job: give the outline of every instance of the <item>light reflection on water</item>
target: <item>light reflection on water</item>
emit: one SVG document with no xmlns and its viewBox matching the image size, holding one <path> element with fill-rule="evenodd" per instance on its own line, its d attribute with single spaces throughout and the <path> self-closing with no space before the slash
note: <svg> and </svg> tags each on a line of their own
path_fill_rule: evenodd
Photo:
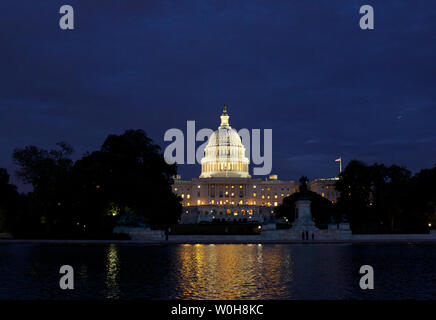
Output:
<svg viewBox="0 0 436 320">
<path fill-rule="evenodd" d="M 111 243 L 107 249 L 106 264 L 106 282 L 105 280 L 107 291 L 106 298 L 113 299 L 119 299 L 120 297 L 119 275 L 120 269 L 120 263 L 118 249 L 117 245 Z"/>
<path fill-rule="evenodd" d="M 302 245 L 276 244 L 156 245 L 121 245 L 29 244 L 0 244 L 0 299 L 133 299 L 137 298 L 152 299 L 434 299 L 436 295 L 436 245 L 386 245 L 324 244 Z M 59 267 L 65 264 L 73 265 L 75 273 L 75 290 L 59 290 Z M 360 275 L 358 271 L 363 264 L 373 265 L 375 272 L 375 290 L 362 291 L 359 286 Z"/>
<path fill-rule="evenodd" d="M 262 245 L 233 245 L 209 245 L 179 246 L 177 252 L 178 260 L 182 263 L 177 271 L 178 277 L 177 290 L 178 294 L 177 298 L 214 299 L 254 299 L 259 297 L 262 290 L 266 290 L 272 296 L 280 295 L 286 288 L 284 283 L 292 281 L 292 274 L 291 257 L 289 253 L 278 257 L 280 251 L 270 247 L 265 253 Z"/>
</svg>

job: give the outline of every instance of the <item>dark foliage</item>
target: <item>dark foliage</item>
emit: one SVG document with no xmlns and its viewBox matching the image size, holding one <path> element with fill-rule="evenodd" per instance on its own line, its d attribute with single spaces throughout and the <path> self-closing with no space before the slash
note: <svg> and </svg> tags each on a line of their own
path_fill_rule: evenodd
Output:
<svg viewBox="0 0 436 320">
<path fill-rule="evenodd" d="M 0 168 L 0 232 L 4 232 L 12 229 L 14 222 L 14 214 L 18 211 L 19 201 L 20 197 L 15 186 L 9 183 L 10 177 L 6 169 Z"/>
<path fill-rule="evenodd" d="M 172 176 L 176 174 L 176 166 L 166 164 L 159 147 L 151 142 L 143 130 L 128 130 L 121 135 L 109 135 L 99 151 L 88 153 L 74 163 L 70 156 L 74 150 L 65 143 L 59 143 L 57 149 L 48 151 L 34 146 L 29 146 L 22 149 L 16 149 L 13 154 L 14 161 L 20 168 L 17 173 L 24 182 L 32 184 L 34 190 L 26 195 L 15 195 L 20 198 L 13 209 L 14 215 L 0 213 L 0 217 L 9 216 L 3 223 L 14 235 L 25 237 L 82 237 L 95 238 L 99 235 L 106 237 L 110 234 L 119 217 L 125 213 L 142 217 L 149 225 L 177 223 L 181 212 L 180 200 L 171 190 Z M 8 179 L 3 178 L 0 170 L 0 182 L 2 187 Z"/>
<path fill-rule="evenodd" d="M 429 219 L 434 218 L 435 206 L 435 189 L 430 180 L 435 178 L 436 168 L 429 170 L 423 170 L 412 178 L 409 170 L 395 165 L 388 167 L 382 164 L 375 164 L 370 166 L 358 161 L 351 161 L 340 175 L 340 179 L 336 184 L 336 188 L 341 194 L 338 203 L 338 209 L 349 217 L 353 231 L 359 233 L 404 233 L 427 232 Z"/>
</svg>

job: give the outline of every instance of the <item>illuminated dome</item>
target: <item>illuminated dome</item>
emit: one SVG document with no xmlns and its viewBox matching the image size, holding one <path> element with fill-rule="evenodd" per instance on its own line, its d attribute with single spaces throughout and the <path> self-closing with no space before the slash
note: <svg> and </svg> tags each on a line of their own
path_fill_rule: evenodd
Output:
<svg viewBox="0 0 436 320">
<path fill-rule="evenodd" d="M 229 116 L 227 113 L 227 108 L 225 104 L 221 118 L 221 123 L 217 130 L 210 135 L 208 143 L 205 149 L 205 154 L 201 161 L 202 171 L 200 178 L 249 178 L 251 177 L 248 172 L 249 160 L 245 156 L 245 148 L 237 131 L 231 128 L 229 124 Z"/>
</svg>

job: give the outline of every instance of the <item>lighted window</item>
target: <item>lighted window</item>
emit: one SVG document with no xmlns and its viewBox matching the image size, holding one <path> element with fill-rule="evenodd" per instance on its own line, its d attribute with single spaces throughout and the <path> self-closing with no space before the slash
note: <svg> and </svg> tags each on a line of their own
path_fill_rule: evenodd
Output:
<svg viewBox="0 0 436 320">
<path fill-rule="evenodd" d="M 256 188 L 256 185 L 254 185 L 253 188 Z"/>
<path fill-rule="evenodd" d="M 253 197 L 256 197 L 257 194 L 255 193 L 253 193 Z"/>
<path fill-rule="evenodd" d="M 325 195 L 323 191 L 322 193 L 322 197 L 326 196 Z"/>
<path fill-rule="evenodd" d="M 240 185 L 241 190 L 242 189 L 242 185 Z"/>
<path fill-rule="evenodd" d="M 266 198 L 264 197 L 266 196 L 262 195 L 262 199 Z"/>
<path fill-rule="evenodd" d="M 187 194 L 187 199 L 190 199 L 190 194 Z"/>
<path fill-rule="evenodd" d="M 182 199 L 184 198 L 184 194 L 181 195 Z"/>
<path fill-rule="evenodd" d="M 177 189 L 179 188 L 174 188 L 175 191 L 179 190 Z"/>
<path fill-rule="evenodd" d="M 277 195 L 275 195 L 275 199 L 277 199 Z"/>
<path fill-rule="evenodd" d="M 278 202 L 274 202 L 274 206 L 278 206 Z"/>
<path fill-rule="evenodd" d="M 214 204 L 214 200 L 211 200 L 211 204 Z"/>
<path fill-rule="evenodd" d="M 231 210 L 229 209 L 227 209 L 226 212 L 227 214 L 231 214 Z"/>
<path fill-rule="evenodd" d="M 234 185 L 232 185 L 231 188 L 234 188 Z"/>
<path fill-rule="evenodd" d="M 240 199 L 239 204 L 242 205 L 243 203 L 242 199 L 241 201 Z"/>
<path fill-rule="evenodd" d="M 201 203 L 201 201 L 199 200 L 197 200 L 197 204 L 200 205 Z"/>
<path fill-rule="evenodd" d="M 200 188 L 200 185 L 196 186 L 199 188 Z"/>
</svg>

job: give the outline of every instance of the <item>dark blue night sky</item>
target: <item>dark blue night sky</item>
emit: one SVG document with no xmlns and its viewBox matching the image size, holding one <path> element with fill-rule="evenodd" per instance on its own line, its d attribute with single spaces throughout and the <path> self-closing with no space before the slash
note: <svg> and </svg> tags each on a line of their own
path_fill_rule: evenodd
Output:
<svg viewBox="0 0 436 320">
<path fill-rule="evenodd" d="M 57 141 L 67 141 L 75 147 L 75 158 L 100 147 L 107 134 L 141 128 L 164 148 L 163 134 L 169 128 L 186 129 L 186 120 L 195 120 L 198 128 L 217 128 L 223 103 L 229 104 L 230 124 L 236 128 L 273 128 L 273 171 L 282 179 L 297 180 L 303 174 L 311 178 L 337 176 L 338 166 L 334 161 L 341 154 L 345 163 L 352 159 L 406 166 L 413 171 L 434 166 L 436 162 L 436 1 L 301 0 L 275 1 L 220 1 L 109 0 L 91 1 L 1 0 L 0 8 L 0 166 L 13 170 L 11 155 L 14 148 L 32 144 L 51 149 Z M 76 16 L 76 31 L 61 31 L 58 25 L 59 8 L 64 4 L 73 5 Z M 375 12 L 375 30 L 365 32 L 359 28 L 359 6 L 373 4 Z M 180 166 L 183 179 L 199 176 L 200 166 Z"/>
</svg>

